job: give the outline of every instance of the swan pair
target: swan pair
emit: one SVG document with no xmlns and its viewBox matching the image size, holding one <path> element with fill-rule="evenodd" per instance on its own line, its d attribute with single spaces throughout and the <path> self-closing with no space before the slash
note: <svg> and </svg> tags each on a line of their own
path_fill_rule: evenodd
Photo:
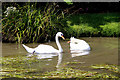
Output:
<svg viewBox="0 0 120 80">
<path fill-rule="evenodd" d="M 58 32 L 55 37 L 56 43 L 58 47 L 58 50 L 53 47 L 49 45 L 45 45 L 41 44 L 37 46 L 39 47 L 34 48 L 30 48 L 23 44 L 22 44 L 25 49 L 26 49 L 28 53 L 62 53 L 63 51 L 63 50 L 59 42 L 58 38 L 60 37 L 64 39 L 66 38 L 63 37 L 63 33 L 62 32 Z M 90 46 L 83 40 L 80 40 L 73 37 L 71 37 L 69 43 L 70 41 L 70 50 L 90 50 Z"/>
</svg>

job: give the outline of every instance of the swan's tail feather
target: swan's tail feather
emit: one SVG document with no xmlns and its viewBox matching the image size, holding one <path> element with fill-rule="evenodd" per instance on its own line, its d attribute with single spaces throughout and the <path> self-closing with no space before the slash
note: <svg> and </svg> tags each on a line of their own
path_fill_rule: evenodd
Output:
<svg viewBox="0 0 120 80">
<path fill-rule="evenodd" d="M 22 44 L 24 48 L 25 48 L 28 53 L 33 53 L 34 51 L 34 49 L 32 48 L 27 47 L 26 45 Z"/>
</svg>

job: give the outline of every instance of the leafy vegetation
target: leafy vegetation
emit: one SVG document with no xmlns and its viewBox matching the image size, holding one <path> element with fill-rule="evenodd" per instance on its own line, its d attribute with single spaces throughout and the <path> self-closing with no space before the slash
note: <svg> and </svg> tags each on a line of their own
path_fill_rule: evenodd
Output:
<svg viewBox="0 0 120 80">
<path fill-rule="evenodd" d="M 119 13 L 100 13 L 98 14 L 82 14 L 72 15 L 67 21 L 68 28 L 68 32 L 67 32 L 69 36 L 71 35 L 77 37 L 86 36 L 90 37 L 88 36 L 104 36 L 111 37 L 115 37 L 119 36 L 120 32 L 118 30 L 118 25 L 120 24 L 119 21 Z"/>
<path fill-rule="evenodd" d="M 101 34 L 104 36 L 119 36 L 120 33 L 118 27 L 120 24 L 120 23 L 116 22 L 110 22 L 112 23 L 108 23 L 104 25 L 101 25 L 100 28 L 102 28 Z"/>
<path fill-rule="evenodd" d="M 42 42 L 50 40 L 54 40 L 55 34 L 59 31 L 63 32 L 65 37 L 69 38 L 72 36 L 77 37 L 81 37 L 85 36 L 89 37 L 96 36 L 118 37 L 120 34 L 120 33 L 118 29 L 118 25 L 120 24 L 119 19 L 119 13 L 95 13 L 77 14 L 77 12 L 78 10 L 70 12 L 70 11 L 74 6 L 71 7 L 66 9 L 62 9 L 58 8 L 58 3 L 42 3 L 45 4 L 39 7 L 38 7 L 37 3 L 26 3 L 22 5 L 20 5 L 16 4 L 16 7 L 5 7 L 3 11 L 2 26 L 2 33 L 3 37 L 2 38 L 3 42 L 14 42 L 23 43 L 38 42 Z M 71 0 L 63 0 L 66 2 L 73 5 L 74 3 L 71 2 Z M 11 6 L 10 4 L 9 6 Z"/>
<path fill-rule="evenodd" d="M 57 31 L 61 28 L 62 22 L 61 24 L 60 19 L 64 18 L 64 15 L 60 10 L 58 14 L 58 9 L 56 12 L 56 5 L 58 4 L 54 3 L 46 3 L 46 6 L 43 8 L 36 9 L 36 4 L 33 4 L 27 3 L 21 7 L 17 8 L 15 6 L 15 11 L 14 8 L 10 9 L 8 9 L 12 7 L 8 7 L 6 11 L 4 12 L 7 12 L 3 17 L 2 21 L 3 25 L 2 24 L 3 28 L 2 30 L 3 36 L 3 41 L 14 42 L 16 41 L 20 43 L 25 42 L 34 42 L 47 41 L 48 39 L 52 39 L 55 35 Z"/>
<path fill-rule="evenodd" d="M 69 5 L 73 4 L 72 0 L 63 0 Z"/>
</svg>

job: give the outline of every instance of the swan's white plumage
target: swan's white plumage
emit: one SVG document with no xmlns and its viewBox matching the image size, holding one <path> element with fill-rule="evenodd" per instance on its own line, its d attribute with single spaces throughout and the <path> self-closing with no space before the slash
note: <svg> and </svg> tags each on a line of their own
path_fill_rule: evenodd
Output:
<svg viewBox="0 0 120 80">
<path fill-rule="evenodd" d="M 88 43 L 87 43 L 83 40 L 77 39 L 73 37 L 71 37 L 70 40 L 70 50 L 84 50 L 82 51 L 86 50 L 90 50 L 90 47 Z"/>
<path fill-rule="evenodd" d="M 28 53 L 33 53 L 34 52 L 34 48 L 30 48 L 23 44 L 22 44 L 24 48 L 25 48 Z"/>
<path fill-rule="evenodd" d="M 35 51 L 35 53 L 56 53 L 60 52 L 56 49 L 49 45 L 44 45 L 42 44 L 40 45 L 34 49 Z"/>
<path fill-rule="evenodd" d="M 64 40 L 63 33 L 61 32 L 59 32 L 57 33 L 55 38 L 56 42 L 57 45 L 59 50 L 58 50 L 53 47 L 49 45 L 45 45 L 41 44 L 37 46 L 39 47 L 34 48 L 30 48 L 26 46 L 23 44 L 23 46 L 27 51 L 29 53 L 35 53 L 33 52 L 38 53 L 59 53 L 63 52 L 63 50 L 58 40 L 58 37 L 62 37 Z"/>
</svg>

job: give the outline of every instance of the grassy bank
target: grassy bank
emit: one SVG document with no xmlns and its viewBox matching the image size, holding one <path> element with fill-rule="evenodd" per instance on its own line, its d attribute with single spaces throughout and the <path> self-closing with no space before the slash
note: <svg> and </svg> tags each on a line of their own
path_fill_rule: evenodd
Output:
<svg viewBox="0 0 120 80">
<path fill-rule="evenodd" d="M 65 37 L 68 38 L 72 37 L 70 36 L 78 37 L 82 37 L 101 36 L 114 37 L 118 37 L 120 33 L 118 29 L 118 25 L 120 24 L 119 19 L 119 17 L 120 13 L 106 13 L 82 14 L 67 14 L 63 11 L 65 10 L 57 9 L 57 4 L 55 3 L 47 4 L 46 3 L 44 7 L 37 8 L 36 5 L 36 4 L 27 3 L 22 6 L 14 7 L 10 7 L 6 8 L 6 11 L 3 11 L 2 26 L 2 33 L 3 37 L 2 38 L 3 42 L 16 42 L 21 43 L 40 42 L 44 42 L 50 40 L 54 40 L 55 34 L 59 31 L 63 32 Z"/>
<path fill-rule="evenodd" d="M 119 36 L 120 33 L 118 29 L 118 25 L 120 25 L 119 18 L 120 13 L 98 13 L 96 14 L 80 14 L 72 15 L 67 21 L 67 26 L 69 26 L 67 30 L 66 30 L 69 36 L 72 36 L 70 35 L 77 37 L 86 36 L 90 37 L 88 36 L 101 36 L 105 37 L 103 36 L 110 37 L 115 37 Z"/>
</svg>

